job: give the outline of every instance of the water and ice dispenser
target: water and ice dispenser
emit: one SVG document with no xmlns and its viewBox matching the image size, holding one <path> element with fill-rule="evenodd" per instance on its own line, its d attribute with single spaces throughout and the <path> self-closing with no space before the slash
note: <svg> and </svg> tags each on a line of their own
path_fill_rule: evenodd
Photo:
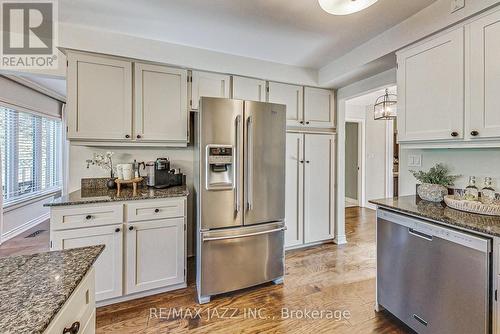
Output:
<svg viewBox="0 0 500 334">
<path fill-rule="evenodd" d="M 216 190 L 233 189 L 234 187 L 235 178 L 234 155 L 235 151 L 231 145 L 216 145 L 212 144 L 206 146 L 206 162 L 205 166 L 206 170 L 206 190 Z"/>
</svg>

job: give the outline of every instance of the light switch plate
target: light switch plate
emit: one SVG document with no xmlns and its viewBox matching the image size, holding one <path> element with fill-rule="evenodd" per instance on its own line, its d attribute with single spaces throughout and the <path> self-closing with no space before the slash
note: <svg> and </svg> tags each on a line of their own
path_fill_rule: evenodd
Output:
<svg viewBox="0 0 500 334">
<path fill-rule="evenodd" d="M 465 0 L 451 0 L 451 13 L 453 13 L 465 7 Z"/>
<path fill-rule="evenodd" d="M 422 155 L 408 155 L 408 167 L 421 167 L 422 165 Z"/>
</svg>

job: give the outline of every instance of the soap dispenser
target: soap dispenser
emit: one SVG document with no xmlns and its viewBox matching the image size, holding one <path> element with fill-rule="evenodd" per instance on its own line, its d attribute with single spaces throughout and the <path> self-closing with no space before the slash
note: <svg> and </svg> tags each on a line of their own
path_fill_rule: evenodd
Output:
<svg viewBox="0 0 500 334">
<path fill-rule="evenodd" d="M 479 196 L 479 192 L 477 187 L 476 184 L 476 177 L 474 176 L 470 176 L 469 179 L 469 185 L 466 187 L 465 192 L 465 199 L 471 201 L 477 201 Z"/>
<path fill-rule="evenodd" d="M 492 186 L 492 178 L 490 177 L 485 177 L 484 182 L 484 188 L 482 188 L 481 193 L 481 202 L 485 204 L 490 204 L 494 203 L 496 194 L 495 190 Z"/>
</svg>

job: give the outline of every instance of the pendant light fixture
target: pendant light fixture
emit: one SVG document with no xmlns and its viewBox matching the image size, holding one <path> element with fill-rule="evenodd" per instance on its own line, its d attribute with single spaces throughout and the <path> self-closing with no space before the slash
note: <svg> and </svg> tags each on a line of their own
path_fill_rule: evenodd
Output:
<svg viewBox="0 0 500 334">
<path fill-rule="evenodd" d="M 331 14 L 336 15 L 346 15 L 354 13 L 362 10 L 367 8 L 377 2 L 379 0 L 318 0 L 320 5 L 323 10 Z"/>
<path fill-rule="evenodd" d="M 390 94 L 388 89 L 385 90 L 385 95 L 380 96 L 376 101 L 374 105 L 374 120 L 389 120 L 397 118 L 397 95 L 393 94 Z"/>
</svg>

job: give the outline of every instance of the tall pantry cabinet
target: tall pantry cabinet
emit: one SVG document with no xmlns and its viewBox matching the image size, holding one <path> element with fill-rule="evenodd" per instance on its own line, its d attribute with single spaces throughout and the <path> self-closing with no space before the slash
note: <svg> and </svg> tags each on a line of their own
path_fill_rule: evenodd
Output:
<svg viewBox="0 0 500 334">
<path fill-rule="evenodd" d="M 268 93 L 268 102 L 285 104 L 287 108 L 286 178 L 286 212 L 285 217 L 287 229 L 285 236 L 285 247 L 293 248 L 334 239 L 335 201 L 335 144 L 336 136 L 334 130 L 334 96 L 331 90 L 269 82 Z"/>
</svg>

